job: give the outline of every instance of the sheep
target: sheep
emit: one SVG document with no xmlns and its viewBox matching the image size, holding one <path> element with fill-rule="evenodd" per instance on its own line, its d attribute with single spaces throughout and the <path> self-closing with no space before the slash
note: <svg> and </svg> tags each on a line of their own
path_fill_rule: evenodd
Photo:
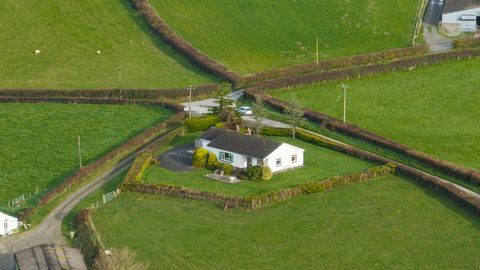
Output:
<svg viewBox="0 0 480 270">
<path fill-rule="evenodd" d="M 34 51 L 34 53 L 35 55 L 40 54 L 41 51 L 37 49 Z"/>
<path fill-rule="evenodd" d="M 101 51 L 99 50 L 96 51 L 97 54 L 101 54 Z"/>
</svg>

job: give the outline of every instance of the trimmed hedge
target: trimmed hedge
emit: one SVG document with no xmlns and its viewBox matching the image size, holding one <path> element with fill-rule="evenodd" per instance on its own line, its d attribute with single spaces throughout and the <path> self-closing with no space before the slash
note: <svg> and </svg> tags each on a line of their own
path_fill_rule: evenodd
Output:
<svg viewBox="0 0 480 270">
<path fill-rule="evenodd" d="M 316 62 L 312 63 L 297 65 L 284 68 L 274 69 L 257 73 L 243 78 L 243 85 L 252 85 L 256 83 L 279 78 L 292 76 L 296 76 L 304 74 L 323 72 L 338 69 L 343 69 L 348 67 L 365 65 L 389 62 L 390 61 L 420 56 L 430 52 L 427 45 L 403 48 L 369 54 L 357 55 L 349 57 L 338 58 L 320 62 L 318 66 Z"/>
<path fill-rule="evenodd" d="M 124 143 L 110 152 L 106 154 L 96 161 L 81 168 L 62 182 L 40 197 L 35 207 L 21 210 L 18 215 L 24 221 L 31 217 L 37 210 L 68 190 L 80 183 L 86 181 L 101 170 L 114 166 L 114 164 L 138 149 L 151 140 L 163 133 L 169 128 L 178 124 L 186 115 L 182 112 L 169 117 L 165 121 L 154 126 Z"/>
<path fill-rule="evenodd" d="M 192 160 L 192 166 L 196 168 L 205 168 L 207 164 L 207 161 L 209 153 L 206 149 L 202 148 L 198 148 L 196 149 L 195 149 Z"/>
<path fill-rule="evenodd" d="M 451 176 L 476 184 L 480 184 L 480 172 L 472 169 L 468 168 L 446 161 L 437 158 L 426 154 L 419 151 L 367 131 L 355 125 L 344 123 L 337 119 L 313 110 L 304 109 L 304 117 L 329 129 L 349 136 L 361 139 L 397 152 L 413 159 L 423 164 L 430 166 Z M 246 90 L 246 95 L 251 98 L 261 98 L 265 103 L 273 108 L 283 111 L 290 105 L 286 102 L 275 98 L 254 88 L 250 88 Z"/>
<path fill-rule="evenodd" d="M 0 89 L 0 97 L 31 97 L 52 98 L 56 97 L 83 98 L 104 98 L 127 99 L 175 99 L 184 98 L 189 96 L 189 88 L 179 88 L 177 89 L 109 89 L 61 90 L 46 90 L 24 89 Z M 210 96 L 219 89 L 217 84 L 196 85 L 192 93 L 192 98 L 196 98 Z"/>
<path fill-rule="evenodd" d="M 206 116 L 188 118 L 185 120 L 185 124 L 189 127 L 191 131 L 202 131 L 206 130 L 210 127 L 215 125 L 220 122 L 220 117 L 217 115 L 204 115 Z"/>
<path fill-rule="evenodd" d="M 78 212 L 74 218 L 74 224 L 76 229 L 77 237 L 75 244 L 76 247 L 80 249 L 83 256 L 88 267 L 90 267 L 94 264 L 95 260 L 101 251 L 105 250 L 104 244 L 101 241 L 98 233 L 96 230 L 91 218 L 91 210 L 85 209 Z"/>
<path fill-rule="evenodd" d="M 464 38 L 462 39 L 458 39 L 453 42 L 453 44 L 454 48 L 459 49 L 476 48 L 480 47 L 480 38 Z"/>
<path fill-rule="evenodd" d="M 96 104 L 119 105 L 126 105 L 124 104 L 162 107 L 169 109 L 177 113 L 185 114 L 183 105 L 175 103 L 169 102 L 157 101 L 134 99 L 107 98 L 93 98 L 71 97 L 58 97 L 54 98 L 42 97 L 0 97 L 0 103 L 63 103 L 70 104 L 68 103 L 79 104 Z"/>
<path fill-rule="evenodd" d="M 323 83 L 332 81 L 349 79 L 354 78 L 358 78 L 364 76 L 370 76 L 374 74 L 384 73 L 402 70 L 409 70 L 428 65 L 447 61 L 465 59 L 480 56 L 480 50 L 469 50 L 453 51 L 428 55 L 384 63 L 376 64 L 354 67 L 350 67 L 331 71 L 319 72 L 302 75 L 286 77 L 263 82 L 257 84 L 249 88 L 250 89 L 262 91 L 269 89 L 279 89 L 316 83 Z"/>
<path fill-rule="evenodd" d="M 131 0 L 137 9 L 145 18 L 151 27 L 165 42 L 184 55 L 194 64 L 198 66 L 202 69 L 214 75 L 224 78 L 238 86 L 241 82 L 242 77 L 221 64 L 210 58 L 196 49 L 189 43 L 181 38 L 158 14 L 152 6 L 150 5 L 148 0 Z"/>
<path fill-rule="evenodd" d="M 261 134 L 265 136 L 290 136 L 290 130 L 282 128 L 275 128 L 267 127 L 263 127 L 261 131 Z"/>
</svg>

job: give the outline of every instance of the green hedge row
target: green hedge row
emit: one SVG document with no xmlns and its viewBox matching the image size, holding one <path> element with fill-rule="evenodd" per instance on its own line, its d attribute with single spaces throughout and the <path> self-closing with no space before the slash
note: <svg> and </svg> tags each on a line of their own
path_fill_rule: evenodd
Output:
<svg viewBox="0 0 480 270">
<path fill-rule="evenodd" d="M 123 90 L 115 89 L 96 89 L 74 90 L 46 90 L 24 89 L 0 89 L 0 97 L 26 97 L 49 98 L 61 97 L 62 98 L 66 97 L 73 98 L 100 98 L 123 99 L 148 99 L 152 100 L 159 99 L 172 99 L 176 100 L 180 98 L 184 98 L 189 96 L 189 88 L 179 88 L 177 89 L 121 89 Z M 218 85 L 216 84 L 197 85 L 192 91 L 192 97 L 197 99 L 202 97 L 211 96 L 214 92 L 218 90 Z"/>
<path fill-rule="evenodd" d="M 88 267 L 92 266 L 100 252 L 106 249 L 100 239 L 99 235 L 94 226 L 91 217 L 91 210 L 85 209 L 78 212 L 74 218 L 74 224 L 76 231 L 76 238 L 75 246 L 80 249 L 83 255 L 85 261 Z"/>
<path fill-rule="evenodd" d="M 89 180 L 94 175 L 100 171 L 114 166 L 117 162 L 136 151 L 153 139 L 164 133 L 173 126 L 177 126 L 183 119 L 186 115 L 183 113 L 179 113 L 169 117 L 165 121 L 154 126 L 124 143 L 120 146 L 103 156 L 94 162 L 83 167 L 46 193 L 38 200 L 37 205 L 33 208 L 22 209 L 18 214 L 21 219 L 25 221 L 34 214 L 37 210 L 68 190 L 80 183 Z M 150 146 L 145 149 L 148 149 L 152 146 Z"/>
<path fill-rule="evenodd" d="M 279 78 L 292 76 L 296 76 L 311 73 L 316 73 L 357 66 L 385 63 L 396 60 L 416 57 L 427 54 L 429 50 L 428 46 L 423 45 L 421 46 L 411 47 L 396 49 L 380 52 L 333 59 L 324 61 L 318 63 L 311 63 L 292 66 L 284 68 L 275 69 L 261 72 L 248 76 L 243 79 L 243 85 L 252 85 L 256 83 Z"/>
<path fill-rule="evenodd" d="M 226 79 L 238 86 L 241 82 L 241 76 L 228 69 L 227 67 L 212 59 L 195 48 L 189 43 L 183 39 L 166 23 L 150 5 L 148 0 L 131 0 L 137 9 L 145 18 L 151 27 L 165 42 L 184 55 L 194 64 L 206 71 L 212 74 Z"/>
<path fill-rule="evenodd" d="M 253 90 L 261 91 L 269 89 L 288 89 L 288 87 L 305 85 L 317 83 L 323 83 L 332 81 L 363 77 L 364 76 L 369 76 L 376 74 L 392 72 L 402 70 L 409 70 L 443 62 L 463 59 L 467 59 L 480 56 L 480 50 L 471 49 L 471 50 L 452 51 L 404 59 L 383 63 L 354 67 L 350 67 L 331 71 L 317 72 L 301 75 L 285 77 L 261 82 L 251 87 L 247 88 L 246 92 Z"/>
<path fill-rule="evenodd" d="M 332 131 L 337 132 L 353 137 L 358 138 L 402 154 L 428 166 L 432 167 L 449 175 L 475 184 L 480 184 L 480 172 L 475 170 L 458 165 L 426 154 L 389 139 L 380 136 L 365 130 L 355 125 L 344 123 L 337 119 L 313 110 L 308 109 L 304 109 L 304 117 L 327 128 Z M 271 107 L 284 112 L 288 106 L 289 108 L 289 103 L 278 99 L 271 96 L 258 89 L 250 88 L 246 90 L 246 96 L 252 99 L 258 98 L 262 99 L 265 103 Z"/>
<path fill-rule="evenodd" d="M 190 131 L 202 131 L 206 130 L 210 127 L 214 126 L 218 123 L 220 122 L 220 117 L 217 115 L 204 115 L 206 116 L 188 118 L 185 120 L 185 124 L 189 127 Z"/>
<path fill-rule="evenodd" d="M 339 176 L 335 176 L 325 180 L 306 183 L 290 188 L 270 192 L 255 196 L 244 197 L 245 201 L 249 208 L 253 210 L 270 205 L 270 204 L 286 200 L 296 196 L 323 192 L 332 189 L 336 187 L 350 184 L 358 182 L 362 182 L 370 180 L 395 173 L 396 165 L 392 163 L 389 163 L 385 165 L 372 168 L 362 172 Z"/>
<path fill-rule="evenodd" d="M 464 38 L 462 39 L 458 39 L 453 42 L 453 44 L 454 48 L 459 49 L 477 48 L 480 47 L 480 38 Z"/>
</svg>

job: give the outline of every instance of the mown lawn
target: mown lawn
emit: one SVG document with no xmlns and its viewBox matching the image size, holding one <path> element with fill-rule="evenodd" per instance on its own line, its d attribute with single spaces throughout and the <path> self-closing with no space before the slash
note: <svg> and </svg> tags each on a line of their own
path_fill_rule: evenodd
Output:
<svg viewBox="0 0 480 270">
<path fill-rule="evenodd" d="M 347 116 L 347 121 L 358 125 L 368 130 L 437 157 L 469 167 L 480 170 L 480 160 L 478 156 L 480 149 L 480 128 L 478 120 L 480 116 L 480 110 L 479 106 L 480 94 L 478 87 L 480 80 L 480 59 L 448 63 L 407 72 L 400 72 L 360 79 L 346 82 L 350 87 L 348 91 Z M 309 86 L 287 91 L 271 91 L 270 94 L 285 100 L 291 100 L 293 96 L 305 106 L 341 119 L 343 114 L 343 100 L 342 91 L 338 85 L 333 83 L 328 85 Z"/>
<path fill-rule="evenodd" d="M 94 223 L 107 247 L 128 247 L 137 252 L 139 260 L 152 263 L 150 269 L 472 269 L 480 267 L 480 259 L 477 255 L 480 245 L 480 220 L 450 200 L 398 177 L 390 177 L 339 188 L 327 193 L 303 196 L 253 212 L 240 209 L 224 211 L 212 203 L 178 199 L 135 193 L 123 193 L 120 198 L 98 209 L 94 214 Z"/>
<path fill-rule="evenodd" d="M 41 190 L 49 188 L 63 180 L 78 169 L 77 135 L 81 136 L 82 155 L 83 165 L 89 164 L 121 144 L 125 141 L 153 125 L 164 120 L 170 113 L 166 109 L 128 105 L 90 105 L 68 104 L 0 104 L 0 140 L 1 144 L 0 167 L 0 207 L 7 207 L 7 201 L 19 195 L 35 193 L 37 187 Z"/>
<path fill-rule="evenodd" d="M 2 43 L 0 53 L 1 64 L 0 69 L 0 88 L 65 89 L 90 88 L 119 88 L 119 66 L 121 70 L 122 88 L 162 88 L 185 87 L 191 84 L 199 84 L 208 83 L 216 80 L 190 65 L 185 58 L 168 47 L 150 29 L 145 21 L 133 8 L 130 0 L 119 0 L 45 1 L 41 0 L 23 1 L 6 0 L 0 2 L 0 10 L 4 11 L 0 19 L 0 39 Z M 34 51 L 38 49 L 42 53 L 35 55 Z M 97 54 L 97 50 L 101 50 L 101 54 Z"/>
<path fill-rule="evenodd" d="M 288 143 L 305 149 L 304 158 L 304 166 L 293 170 L 276 174 L 270 180 L 262 182 L 257 182 L 245 180 L 240 183 L 231 184 L 209 179 L 203 176 L 213 171 L 205 169 L 196 169 L 187 173 L 182 173 L 176 172 L 157 166 L 152 166 L 146 170 L 144 180 L 146 182 L 170 184 L 200 189 L 206 191 L 223 193 L 240 196 L 258 194 L 274 190 L 295 186 L 307 182 L 323 180 L 332 176 L 361 171 L 374 166 L 374 164 L 354 158 L 338 152 L 290 138 L 282 137 L 272 137 L 272 139 Z M 184 142 L 188 141 L 180 137 L 176 140 Z M 187 134 L 187 138 L 195 138 Z M 176 141 L 171 142 L 176 145 Z"/>
<path fill-rule="evenodd" d="M 193 44 L 196 48 L 240 73 L 251 73 L 274 68 L 315 61 L 316 37 L 320 40 L 320 52 L 321 60 L 410 46 L 415 24 L 415 15 L 419 4 L 418 0 L 389 1 L 361 0 L 354 1 L 346 0 L 277 0 L 273 1 L 257 0 L 202 0 L 150 0 L 151 4 L 155 7 L 157 11 L 177 33 Z"/>
</svg>

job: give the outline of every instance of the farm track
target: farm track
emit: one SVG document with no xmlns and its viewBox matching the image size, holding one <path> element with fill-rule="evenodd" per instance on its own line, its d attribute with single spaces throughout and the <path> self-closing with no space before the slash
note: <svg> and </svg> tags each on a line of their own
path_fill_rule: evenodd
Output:
<svg viewBox="0 0 480 270">
<path fill-rule="evenodd" d="M 64 245 L 68 244 L 63 235 L 61 229 L 62 222 L 66 215 L 83 199 L 94 192 L 104 184 L 117 176 L 122 172 L 129 168 L 134 158 L 148 146 L 164 137 L 160 136 L 132 154 L 122 160 L 109 170 L 97 177 L 86 185 L 77 190 L 70 195 L 63 201 L 37 226 L 30 230 L 20 234 L 0 239 L 0 270 L 14 270 L 13 257 L 13 253 L 20 251 L 29 247 L 45 243 L 52 243 Z"/>
</svg>

